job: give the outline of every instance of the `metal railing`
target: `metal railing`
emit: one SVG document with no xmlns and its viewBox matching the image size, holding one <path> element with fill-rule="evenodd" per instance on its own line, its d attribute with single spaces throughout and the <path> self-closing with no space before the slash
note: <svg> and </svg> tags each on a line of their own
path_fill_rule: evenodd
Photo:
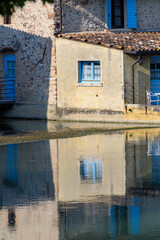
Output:
<svg viewBox="0 0 160 240">
<path fill-rule="evenodd" d="M 131 83 L 127 82 L 126 81 L 124 88 L 124 98 L 125 104 L 140 104 L 147 105 L 148 101 L 147 100 L 147 84 L 145 83 L 144 85 L 140 87 L 138 84 L 134 84 L 134 87 Z"/>
<path fill-rule="evenodd" d="M 143 84 L 143 86 L 137 85 L 139 84 L 134 84 L 134 87 L 131 83 L 127 82 L 125 83 L 124 92 L 124 98 L 125 104 L 141 104 L 147 106 L 155 105 L 160 106 L 160 83 L 153 83 L 153 81 L 150 85 L 146 83 Z"/>
<path fill-rule="evenodd" d="M 1 104 L 3 101 L 4 103 L 7 102 L 12 102 L 14 103 L 16 99 L 16 82 L 14 77 L 10 78 L 12 77 L 0 77 L 0 100 Z"/>
</svg>

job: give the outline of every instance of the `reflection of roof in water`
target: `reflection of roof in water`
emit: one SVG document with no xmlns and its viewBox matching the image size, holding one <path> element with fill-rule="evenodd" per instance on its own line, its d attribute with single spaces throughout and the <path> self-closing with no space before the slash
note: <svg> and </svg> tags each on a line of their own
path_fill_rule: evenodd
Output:
<svg viewBox="0 0 160 240">
<path fill-rule="evenodd" d="M 151 197 L 160 197 L 160 184 L 159 187 L 156 188 L 158 189 L 144 188 L 143 189 L 139 188 L 131 189 L 128 191 L 128 195 L 135 196 Z"/>
</svg>

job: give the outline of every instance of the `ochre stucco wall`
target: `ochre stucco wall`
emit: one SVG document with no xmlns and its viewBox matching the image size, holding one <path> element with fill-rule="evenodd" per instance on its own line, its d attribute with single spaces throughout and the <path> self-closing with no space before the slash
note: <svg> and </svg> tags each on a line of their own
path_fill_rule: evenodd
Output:
<svg viewBox="0 0 160 240">
<path fill-rule="evenodd" d="M 138 62 L 135 66 L 134 71 L 134 79 L 135 85 L 134 83 L 135 93 L 135 103 L 138 104 L 145 104 L 145 86 L 146 84 L 146 89 L 150 90 L 150 56 L 143 56 L 143 63 L 141 66 Z M 137 56 L 124 54 L 124 76 L 125 88 L 127 89 L 126 98 L 127 103 L 133 104 L 133 100 L 132 85 L 133 87 L 132 80 L 132 66 L 138 58 Z"/>
<path fill-rule="evenodd" d="M 58 109 L 76 109 L 77 111 L 81 109 L 86 110 L 123 111 L 123 102 L 124 104 L 123 96 L 123 52 L 118 50 L 110 49 L 104 47 L 63 39 L 57 39 L 56 44 L 57 70 L 58 82 L 57 87 Z M 92 61 L 96 60 L 101 62 L 101 80 L 102 86 L 77 86 L 78 80 L 78 61 L 86 61 L 84 60 Z"/>
</svg>

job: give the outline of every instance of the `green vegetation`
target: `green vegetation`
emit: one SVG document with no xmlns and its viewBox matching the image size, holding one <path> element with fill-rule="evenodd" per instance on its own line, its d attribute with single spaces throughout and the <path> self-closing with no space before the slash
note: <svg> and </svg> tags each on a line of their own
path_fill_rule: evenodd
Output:
<svg viewBox="0 0 160 240">
<path fill-rule="evenodd" d="M 99 134 L 111 134 L 115 132 L 120 132 L 126 130 L 146 129 L 159 128 L 160 128 L 159 126 L 119 126 L 115 127 L 114 126 L 110 129 L 102 128 L 94 128 L 74 129 L 65 129 L 55 130 L 51 132 L 45 131 L 38 131 L 40 130 L 35 131 L 19 132 L 5 134 L 8 132 L 1 132 L 0 135 L 0 145 L 13 144 L 29 142 L 33 142 L 37 141 L 53 139 L 68 138 L 79 137 L 88 135 Z"/>
<path fill-rule="evenodd" d="M 8 14 L 10 15 L 14 12 L 16 7 L 20 7 L 22 8 L 25 4 L 26 1 L 30 1 L 34 2 L 37 0 L 0 0 L 0 15 L 4 16 L 4 15 Z M 45 2 L 52 3 L 54 3 L 54 0 L 42 0 L 43 4 L 45 4 Z"/>
</svg>

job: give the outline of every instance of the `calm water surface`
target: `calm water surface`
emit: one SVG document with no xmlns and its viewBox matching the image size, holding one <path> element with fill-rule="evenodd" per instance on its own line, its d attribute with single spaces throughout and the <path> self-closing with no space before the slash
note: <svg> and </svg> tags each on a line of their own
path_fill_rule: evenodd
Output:
<svg viewBox="0 0 160 240">
<path fill-rule="evenodd" d="M 160 239 L 160 129 L 127 130 L 113 133 L 86 136 L 73 138 L 44 141 L 33 143 L 15 144 L 0 146 L 0 239 L 27 240 L 87 240 L 140 239 Z"/>
</svg>

